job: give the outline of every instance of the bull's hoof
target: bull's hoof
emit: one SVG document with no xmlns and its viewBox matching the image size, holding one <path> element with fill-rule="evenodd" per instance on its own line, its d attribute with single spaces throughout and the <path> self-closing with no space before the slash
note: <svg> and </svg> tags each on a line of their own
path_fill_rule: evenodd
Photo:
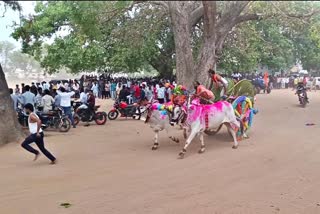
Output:
<svg viewBox="0 0 320 214">
<path fill-rule="evenodd" d="M 158 146 L 154 146 L 153 145 L 152 150 L 157 150 L 158 148 Z"/>
<path fill-rule="evenodd" d="M 201 148 L 198 152 L 200 154 L 204 153 L 205 152 L 205 148 Z"/>
<path fill-rule="evenodd" d="M 233 144 L 232 149 L 237 149 L 239 147 L 234 145 Z"/>
<path fill-rule="evenodd" d="M 184 157 L 184 152 L 180 152 L 178 158 L 179 159 L 183 159 Z"/>
<path fill-rule="evenodd" d="M 173 141 L 177 143 L 181 142 L 178 140 L 180 139 L 173 136 L 168 137 Z"/>
</svg>

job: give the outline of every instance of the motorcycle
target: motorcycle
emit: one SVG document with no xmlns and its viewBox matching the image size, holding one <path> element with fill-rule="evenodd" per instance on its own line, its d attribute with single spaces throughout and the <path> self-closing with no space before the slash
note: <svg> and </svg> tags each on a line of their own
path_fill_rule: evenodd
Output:
<svg viewBox="0 0 320 214">
<path fill-rule="evenodd" d="M 67 132 L 70 130 L 71 126 L 71 122 L 69 118 L 65 115 L 62 108 L 55 108 L 57 109 L 53 110 L 46 114 L 43 113 L 38 111 L 36 113 L 40 119 L 42 123 L 41 128 L 44 130 L 48 128 L 48 127 L 53 128 L 60 131 L 61 132 Z M 26 115 L 24 111 L 20 108 L 19 107 L 17 111 L 18 113 L 18 120 L 20 124 L 24 127 L 28 127 L 28 115 Z"/>
<path fill-rule="evenodd" d="M 114 104 L 112 109 L 108 112 L 108 116 L 109 120 L 116 120 L 120 113 L 120 117 L 126 117 L 124 118 L 131 117 L 134 119 L 140 120 L 142 114 L 146 112 L 146 108 L 144 107 L 140 107 L 139 105 L 135 104 L 128 105 L 126 102 L 120 102 L 118 99 Z"/>
<path fill-rule="evenodd" d="M 80 106 L 76 108 L 74 115 L 74 122 L 76 126 L 80 121 L 85 122 L 92 122 L 93 120 L 95 121 L 97 125 L 103 125 L 106 123 L 107 119 L 107 114 L 104 112 L 97 112 L 97 111 L 100 107 L 99 105 L 94 107 L 94 112 L 90 111 L 89 111 L 88 107 L 89 109 L 88 105 L 84 104 L 81 104 Z M 79 104 L 75 103 L 74 106 L 75 107 Z"/>
<path fill-rule="evenodd" d="M 306 95 L 306 91 L 304 90 L 298 90 L 297 92 L 300 104 L 303 106 L 301 107 L 305 107 L 308 102 L 307 99 Z"/>
</svg>

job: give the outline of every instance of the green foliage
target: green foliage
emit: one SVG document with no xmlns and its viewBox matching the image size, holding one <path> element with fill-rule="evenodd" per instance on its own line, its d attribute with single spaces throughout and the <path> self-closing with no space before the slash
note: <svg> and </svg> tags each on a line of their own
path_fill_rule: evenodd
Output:
<svg viewBox="0 0 320 214">
<path fill-rule="evenodd" d="M 40 61 L 42 66 L 50 73 L 57 72 L 62 68 L 67 68 L 70 72 L 75 73 L 88 70 L 92 71 L 96 70 L 103 71 L 117 72 L 121 71 L 134 72 L 148 68 L 152 65 L 156 69 L 160 68 L 154 62 L 161 57 L 166 59 L 165 63 L 171 64 L 171 73 L 173 68 L 173 60 L 172 55 L 174 51 L 173 39 L 168 43 L 164 32 L 168 30 L 168 23 L 166 19 L 162 20 L 159 16 L 162 16 L 161 10 L 144 5 L 134 8 L 134 17 L 126 12 L 132 5 L 132 1 L 120 1 L 118 2 L 47 2 L 49 3 L 38 2 L 36 8 L 37 15 L 30 18 L 24 18 L 22 21 L 23 25 L 15 30 L 12 36 L 17 40 L 22 38 L 22 51 L 36 57 Z M 55 36 L 63 27 L 68 27 L 70 34 L 64 37 Z M 49 45 L 44 45 L 45 39 L 54 39 L 53 43 Z M 170 51 L 167 51 L 167 47 L 170 47 Z"/>
<path fill-rule="evenodd" d="M 171 76 L 175 66 L 175 45 L 168 15 L 164 10 L 147 2 L 136 4 L 131 1 L 110 1 L 106 2 L 100 1 L 50 1 L 48 2 L 38 2 L 35 9 L 37 15 L 30 17 L 25 17 L 21 20 L 22 26 L 15 29 L 13 38 L 22 40 L 22 51 L 35 57 L 49 73 L 57 72 L 61 69 L 66 68 L 73 73 L 84 71 L 133 72 L 150 69 L 150 66 L 160 72 L 161 76 Z M 320 40 L 319 31 L 320 23 L 317 17 L 307 20 L 290 17 L 294 14 L 308 14 L 314 8 L 319 8 L 319 3 L 309 2 L 259 2 L 251 2 L 247 9 L 249 13 L 258 13 L 270 18 L 257 21 L 245 22 L 238 26 L 227 36 L 222 53 L 217 67 L 228 72 L 239 71 L 255 71 L 259 64 L 267 66 L 272 71 L 286 70 L 294 64 L 300 58 L 305 68 L 310 69 L 318 69 Z M 192 30 L 192 46 L 195 59 L 201 49 L 203 28 L 202 21 Z M 232 2 L 218 2 L 218 10 L 223 12 Z M 58 35 L 64 28 L 69 31 L 67 36 Z M 51 44 L 46 44 L 47 39 L 53 41 Z"/>
</svg>

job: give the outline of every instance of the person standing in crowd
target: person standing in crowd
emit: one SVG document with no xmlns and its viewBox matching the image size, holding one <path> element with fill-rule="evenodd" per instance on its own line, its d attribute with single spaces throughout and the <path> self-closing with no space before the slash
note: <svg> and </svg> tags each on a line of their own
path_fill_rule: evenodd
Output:
<svg viewBox="0 0 320 214">
<path fill-rule="evenodd" d="M 33 81 L 30 89 L 31 93 L 33 93 L 36 97 L 37 93 L 37 87 L 36 87 L 34 82 Z"/>
<path fill-rule="evenodd" d="M 21 146 L 28 151 L 34 154 L 35 156 L 34 161 L 38 159 L 40 152 L 32 148 L 29 144 L 35 142 L 38 147 L 43 154 L 49 159 L 51 160 L 51 164 L 55 164 L 56 162 L 56 158 L 45 148 L 44 143 L 44 136 L 43 132 L 41 128 L 41 121 L 38 116 L 34 113 L 34 108 L 32 104 L 28 103 L 23 107 L 28 115 L 29 113 L 28 124 L 30 135 L 22 142 Z"/>
<path fill-rule="evenodd" d="M 57 95 L 57 91 L 55 88 L 53 91 L 54 95 L 55 93 L 54 98 L 54 106 L 56 107 L 60 107 L 61 99 L 61 97 L 58 93 Z"/>
<path fill-rule="evenodd" d="M 134 97 L 133 95 L 134 99 L 133 101 L 134 103 L 138 102 L 139 99 L 140 101 L 141 95 L 141 88 L 138 83 L 135 83 L 133 87 L 134 95 L 133 93 Z"/>
<path fill-rule="evenodd" d="M 63 84 L 59 81 L 57 81 L 57 89 L 60 89 L 60 87 L 63 87 Z"/>
<path fill-rule="evenodd" d="M 156 83 L 153 83 L 153 93 L 154 97 L 153 97 L 156 101 L 158 98 L 158 88 Z"/>
<path fill-rule="evenodd" d="M 150 85 L 148 85 L 145 87 L 145 91 L 146 97 L 149 102 L 153 99 L 153 95 Z"/>
<path fill-rule="evenodd" d="M 18 99 L 19 99 L 18 95 L 17 95 L 13 93 L 13 89 L 11 88 L 9 88 L 10 95 L 12 99 L 13 103 L 13 107 L 16 112 L 18 105 Z"/>
<path fill-rule="evenodd" d="M 74 91 L 70 92 L 66 92 L 66 91 L 62 86 L 57 92 L 57 93 L 61 98 L 60 105 L 63 109 L 66 116 L 67 115 L 71 121 L 73 128 L 76 128 L 76 126 L 74 122 L 74 119 L 72 115 L 71 108 L 71 97 L 75 95 L 75 93 Z"/>
<path fill-rule="evenodd" d="M 21 85 L 21 94 L 25 93 L 25 84 L 23 82 Z"/>
<path fill-rule="evenodd" d="M 28 85 L 26 85 L 24 89 L 26 91 L 22 94 L 20 102 L 23 106 L 27 104 L 28 103 L 32 104 L 34 107 L 35 101 L 35 94 L 30 92 L 30 86 Z"/>
<path fill-rule="evenodd" d="M 15 89 L 15 93 L 18 97 L 20 94 L 20 89 L 18 84 L 17 84 Z"/>
<path fill-rule="evenodd" d="M 119 81 L 116 91 L 116 96 L 118 100 L 118 98 L 121 99 L 119 98 L 120 94 L 120 93 L 123 87 Z"/>
<path fill-rule="evenodd" d="M 102 77 L 101 75 L 99 82 L 98 81 L 99 87 L 99 98 L 103 99 L 106 98 L 105 82 L 105 81 Z"/>
<path fill-rule="evenodd" d="M 113 81 L 112 80 L 110 88 L 111 93 L 111 97 L 114 101 L 116 98 L 116 86 L 117 84 Z"/>
<path fill-rule="evenodd" d="M 170 83 L 166 83 L 165 86 L 165 102 L 169 102 L 171 99 L 172 94 L 171 90 Z"/>
<path fill-rule="evenodd" d="M 146 97 L 145 84 L 142 84 L 142 86 L 140 86 L 140 94 L 139 103 L 141 100 L 145 100 Z"/>
<path fill-rule="evenodd" d="M 44 96 L 42 98 L 42 102 L 41 100 L 43 108 L 43 113 L 47 114 L 48 113 L 52 110 L 53 105 L 55 101 L 53 97 L 50 95 L 50 91 L 47 89 L 45 89 L 44 92 Z"/>
<path fill-rule="evenodd" d="M 35 108 L 36 108 L 41 111 L 42 109 L 42 88 L 39 87 L 37 90 L 38 90 L 37 94 L 35 98 Z"/>
<path fill-rule="evenodd" d="M 50 85 L 47 83 L 45 82 L 47 81 L 43 81 L 42 84 L 42 89 L 43 91 L 48 90 L 50 89 Z"/>
<path fill-rule="evenodd" d="M 97 98 L 99 94 L 99 87 L 96 81 L 95 81 L 92 86 L 91 89 L 92 90 L 95 97 Z"/>
<path fill-rule="evenodd" d="M 164 104 L 165 100 L 165 88 L 162 82 L 159 83 L 159 89 L 158 87 L 157 94 L 158 100 L 160 104 Z"/>
<path fill-rule="evenodd" d="M 106 82 L 105 84 L 104 97 L 108 99 L 109 99 L 111 95 L 110 94 L 110 82 Z"/>
<path fill-rule="evenodd" d="M 79 88 L 80 90 L 80 87 L 77 81 L 78 80 L 74 80 L 73 85 L 72 83 L 72 88 L 74 92 L 75 90 L 75 96 L 78 97 L 79 97 L 80 92 Z"/>
</svg>

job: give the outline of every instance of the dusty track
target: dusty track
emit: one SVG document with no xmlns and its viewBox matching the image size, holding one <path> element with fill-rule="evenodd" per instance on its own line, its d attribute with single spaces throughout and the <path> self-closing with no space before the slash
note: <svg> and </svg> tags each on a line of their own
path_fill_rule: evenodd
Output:
<svg viewBox="0 0 320 214">
<path fill-rule="evenodd" d="M 171 142 L 165 133 L 160 135 L 160 147 L 158 151 L 151 151 L 153 133 L 150 128 L 141 121 L 124 120 L 108 121 L 105 126 L 78 127 L 66 135 L 53 132 L 46 132 L 46 147 L 60 160 L 56 166 L 48 165 L 49 161 L 42 155 L 37 162 L 32 162 L 33 156 L 25 151 L 18 144 L 10 144 L 0 148 L 0 214 L 35 214 L 39 213 L 52 214 L 72 213 L 77 214 L 134 214 L 150 213 L 154 214 L 235 213 L 253 214 L 264 213 L 320 213 L 320 178 L 320 150 L 319 146 L 320 114 L 320 92 L 309 92 L 311 104 L 304 109 L 297 105 L 297 98 L 291 90 L 274 91 L 269 95 L 257 95 L 257 106 L 260 111 L 254 121 L 254 126 L 250 134 L 250 139 L 241 142 L 237 150 L 231 149 L 232 141 L 224 128 L 216 137 L 205 137 L 206 153 L 199 155 L 197 151 L 200 145 L 198 138 L 194 141 L 183 160 L 178 160 L 177 155 L 183 145 Z M 68 209 L 58 206 L 65 201 L 73 205 Z M 309 122 L 317 123 L 315 126 L 304 126 Z M 182 133 L 177 132 L 179 138 L 183 142 Z"/>
</svg>

